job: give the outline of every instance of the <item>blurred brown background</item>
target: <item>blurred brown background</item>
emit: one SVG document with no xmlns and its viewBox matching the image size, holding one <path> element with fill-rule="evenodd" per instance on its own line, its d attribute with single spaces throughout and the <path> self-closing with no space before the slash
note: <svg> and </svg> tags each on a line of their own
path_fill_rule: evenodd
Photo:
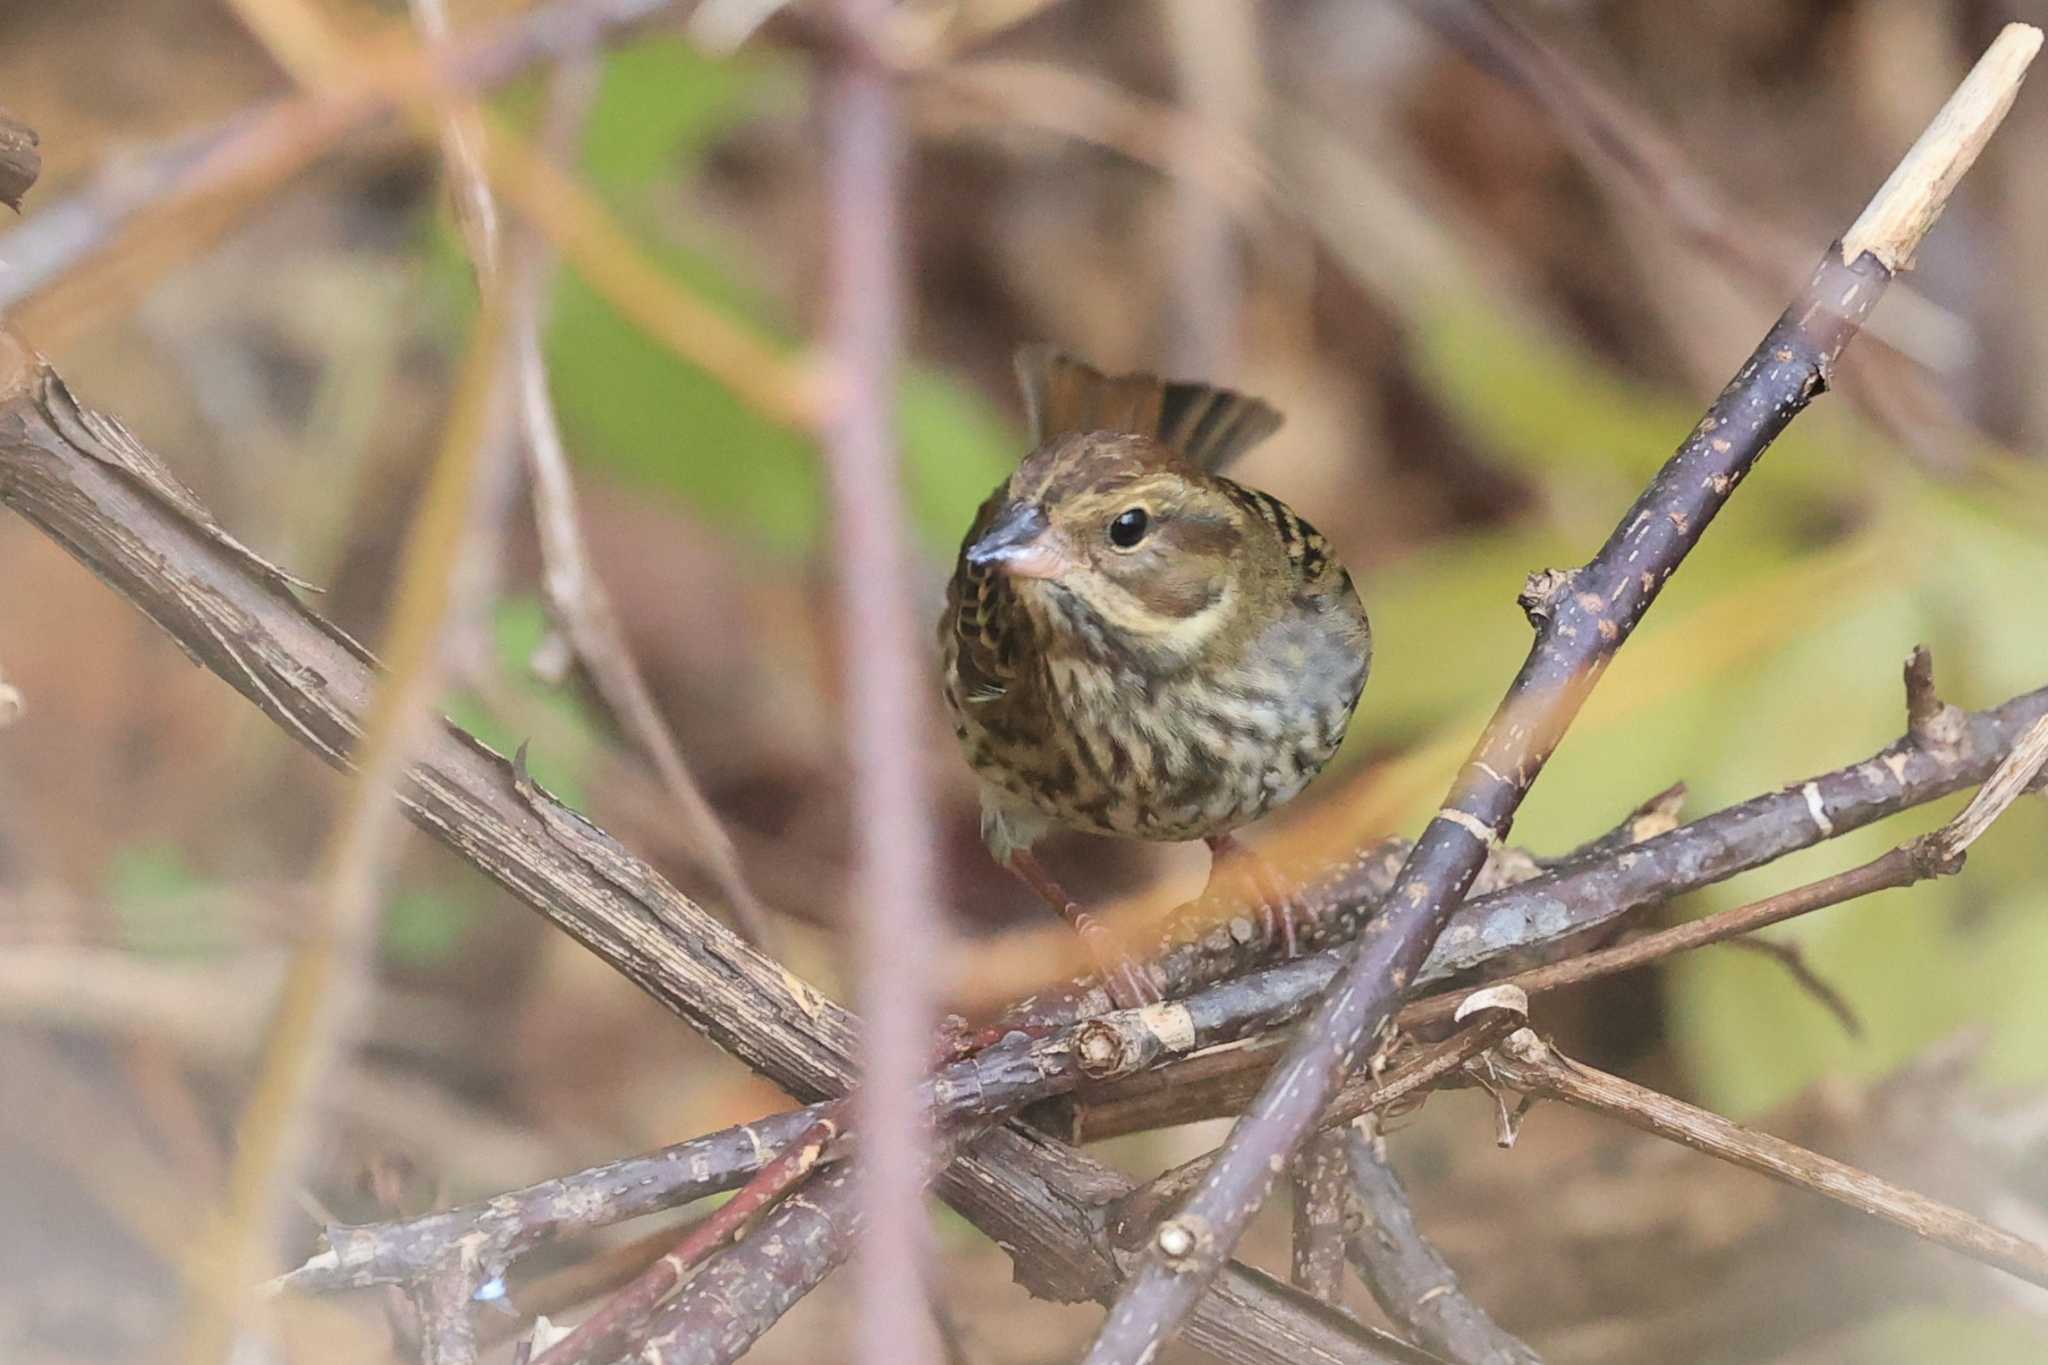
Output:
<svg viewBox="0 0 2048 1365">
<path fill-rule="evenodd" d="M 1379 635 L 1376 667 L 1345 761 L 1289 815 L 1346 842 L 1414 829 L 1526 644 L 1513 596 L 1528 569 L 1583 559 L 2003 22 L 2048 14 L 2039 0 L 1502 0 L 1524 39 L 1471 5 L 1358 0 L 992 0 L 909 8 L 987 34 L 913 84 L 911 372 L 902 395 L 906 457 L 932 612 L 960 530 L 1022 440 L 1007 358 L 1019 341 L 1053 338 L 1105 364 L 1217 377 L 1272 399 L 1289 423 L 1239 471 L 1313 519 L 1357 574 Z M 0 736 L 0 1360 L 151 1361 L 177 1353 L 180 1235 L 213 1206 L 313 864 L 344 787 L 32 528 L 0 519 L 0 670 L 27 708 Z M 1902 729 L 1898 661 L 1929 643 L 1948 699 L 1980 707 L 2048 680 L 2048 273 L 2048 95 L 2036 82 L 1968 182 L 1831 397 L 1775 449 L 1603 685 L 1517 831 L 1539 852 L 1566 848 L 1680 777 L 1697 813 L 1870 754 Z M 82 393 L 160 449 L 238 536 L 329 590 L 322 609 L 376 642 L 398 545 L 438 439 L 472 304 L 432 145 L 395 121 L 357 135 L 208 235 L 135 243 L 24 300 L 10 317 Z M 643 664 L 802 972 L 839 994 L 847 808 L 816 456 L 566 274 L 547 339 L 595 550 Z M 1858 1012 L 1856 1037 L 1763 955 L 1716 950 L 1549 1005 L 1546 1022 L 1579 1054 L 2039 1233 L 2048 1226 L 2039 1126 L 2048 953 L 2047 815 L 2018 807 L 1953 879 L 1791 924 L 1781 934 Z M 1479 1299 L 1557 1360 L 2035 1361 L 2048 1351 L 2047 1299 L 1740 1175 L 1561 1111 L 1538 1111 L 1513 1153 L 1497 1152 L 1483 1096 L 1441 1096 L 1390 1139 L 1422 1214 Z M 485 1193 L 764 1113 L 780 1098 L 446 855 L 415 838 L 384 914 L 370 1033 L 326 1104 L 312 1206 L 352 1219 Z M 737 57 L 711 55 L 674 25 L 612 54 L 576 168 L 642 253 L 683 286 L 795 349 L 816 330 L 823 237 L 811 68 L 775 22 Z M 264 0 L 72 0 L 0 8 L 0 101 L 42 133 L 46 169 L 0 259 L 54 204 L 293 84 L 260 38 Z M 543 633 L 529 533 L 515 521 L 509 580 L 470 648 L 447 709 L 497 744 L 530 740 L 537 772 L 699 895 L 713 895 L 652 778 L 589 698 L 532 676 Z M 946 899 L 970 945 L 954 993 L 1001 989 L 1049 953 L 1042 913 L 986 863 L 967 777 L 934 713 L 929 763 L 944 800 Z M 1030 1302 L 996 1248 L 939 1214 L 947 1303 L 976 1365 L 1071 1358 L 1097 1313 Z M 1070 841 L 1048 855 L 1097 897 L 1191 891 L 1203 856 Z M 1846 866 L 1946 816 L 1929 809 L 1676 907 L 1697 914 Z M 402 1353 L 369 1299 L 315 1310 L 283 1339 L 292 1361 Z M 758 1348 L 763 1361 L 833 1359 L 845 1291 L 831 1282 Z M 1119 1143 L 1114 1158 L 1142 1174 L 1214 1143 L 1214 1130 Z M 583 1293 L 544 1273 L 591 1260 L 581 1245 L 523 1267 L 521 1306 Z M 321 0 L 338 32 L 365 36 L 405 19 L 402 4 Z M 1282 1213 L 1247 1248 L 1285 1264 Z M 537 91 L 525 80 L 496 98 L 530 123 Z M 465 26 L 519 6 L 471 0 Z"/>
</svg>

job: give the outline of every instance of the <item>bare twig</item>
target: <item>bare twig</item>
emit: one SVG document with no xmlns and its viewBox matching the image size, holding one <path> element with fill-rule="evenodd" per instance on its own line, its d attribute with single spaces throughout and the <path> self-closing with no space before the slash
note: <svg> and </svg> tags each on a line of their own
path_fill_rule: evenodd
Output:
<svg viewBox="0 0 2048 1365">
<path fill-rule="evenodd" d="M 1956 707 L 1942 700 L 1936 691 L 1932 656 L 1926 646 L 1916 646 L 1905 662 L 1903 673 L 1907 704 L 1908 734 L 1914 744 L 1931 752 L 1942 753 L 1952 752 L 1965 740 L 1962 731 L 1963 717 Z"/>
<path fill-rule="evenodd" d="M 255 1085 L 240 1121 L 222 1244 L 206 1248 L 228 1271 L 229 1296 L 196 1298 L 186 1334 L 186 1358 L 195 1362 L 219 1359 L 235 1329 L 232 1308 L 288 1211 L 309 1139 L 314 1101 L 349 1049 L 370 991 L 374 927 L 388 870 L 406 828 L 391 794 L 436 723 L 432 708 L 447 672 L 453 628 L 480 615 L 496 580 L 508 395 L 496 379 L 503 362 L 497 301 L 486 295 L 422 503 L 408 530 L 389 633 L 390 679 L 371 705 L 357 751 L 358 779 L 322 856 L 318 916 L 313 918 L 284 988 Z"/>
<path fill-rule="evenodd" d="M 1813 968 L 1798 945 L 1760 938 L 1746 937 L 1729 940 L 1728 945 L 1762 956 L 1780 965 L 1797 985 L 1833 1016 L 1845 1033 L 1855 1038 L 1863 1037 L 1864 1027 L 1860 1017 L 1847 998 Z"/>
<path fill-rule="evenodd" d="M 1851 234 L 1856 253 L 1827 252 L 1805 295 L 1793 303 L 1695 430 L 1630 509 L 1600 552 L 1580 569 L 1534 575 L 1522 599 L 1537 633 L 1531 652 L 1434 819 L 1426 829 L 1379 917 L 1367 927 L 1331 989 L 1226 1145 L 1211 1173 L 1161 1231 L 1178 1224 L 1196 1233 L 1185 1253 L 1157 1243 L 1121 1295 L 1086 1358 L 1090 1365 L 1137 1365 L 1171 1337 L 1340 1083 L 1384 1027 L 1478 872 L 1601 674 L 1743 478 L 1778 434 L 1822 390 L 1837 359 L 1994 129 L 2041 37 L 2036 29 L 2012 24 L 1906 159 L 1914 174 L 1893 177 Z"/>
<path fill-rule="evenodd" d="M 645 1365 L 727 1365 L 741 1356 L 779 1318 L 844 1260 L 859 1239 L 867 1207 L 847 1166 L 830 1169 L 773 1208 L 749 1236 L 712 1259 L 652 1316 L 645 1339 L 630 1359 Z"/>
<path fill-rule="evenodd" d="M 535 263 L 526 267 L 525 278 L 515 286 L 513 299 L 525 440 L 542 556 L 542 584 L 549 612 L 603 700 L 629 736 L 652 761 L 683 822 L 690 850 L 705 862 L 744 934 L 758 946 L 770 942 L 769 915 L 746 879 L 730 836 L 693 776 L 625 638 L 609 593 L 592 564 L 583 535 L 564 442 L 548 386 L 540 337 L 540 314 L 550 273 Z"/>
<path fill-rule="evenodd" d="M 1476 65 L 1522 91 L 1549 114 L 1582 161 L 1608 179 L 1639 192 L 1680 239 L 1773 299 L 1799 284 L 1794 273 L 1806 250 L 1797 238 L 1734 203 L 1652 119 L 1638 115 L 1625 100 L 1603 86 L 1498 0 L 1406 0 L 1407 8 Z M 1921 295 L 1895 288 L 1889 319 L 1872 322 L 1872 339 L 1895 347 L 1934 368 L 1948 368 L 1969 340 L 1966 323 Z"/>
<path fill-rule="evenodd" d="M 1236 222 L 1228 206 L 1193 178 L 1175 176 L 1172 186 L 1174 266 L 1168 304 L 1165 357 L 1174 372 L 1216 377 L 1229 375 L 1235 362 L 1244 280 Z M 1233 142 L 1252 142 L 1262 78 L 1258 14 L 1249 0 L 1210 0 L 1202 5 L 1163 0 L 1162 15 L 1174 62 L 1180 100 L 1200 125 Z"/>
<path fill-rule="evenodd" d="M 858 924 L 865 1062 L 856 1123 L 864 1138 L 858 1214 L 868 1229 L 856 1263 L 860 1285 L 853 1359 L 867 1365 L 938 1365 L 941 1353 L 923 1302 L 929 1238 L 923 1191 L 929 1175 L 930 1120 L 918 1095 L 938 1017 L 932 981 L 947 928 L 937 908 L 933 826 L 920 756 L 925 696 L 895 425 L 894 404 L 902 346 L 903 250 L 900 217 L 905 150 L 896 91 L 885 68 L 850 50 L 827 65 L 821 90 L 829 232 L 827 319 L 835 395 L 822 430 L 830 472 L 841 652 L 847 674 L 847 728 L 857 802 L 853 885 Z M 836 0 L 830 12 L 845 33 L 867 35 L 889 20 L 890 0 Z"/>
<path fill-rule="evenodd" d="M 1479 1064 L 1488 1080 L 1531 1096 L 1554 1099 L 1614 1117 L 1634 1127 L 1796 1187 L 1807 1189 L 2033 1283 L 2048 1288 L 2048 1249 L 1988 1224 L 1969 1214 L 1783 1140 L 1743 1128 L 1715 1114 L 1564 1058 L 1529 1029 L 1511 1035 Z"/>
<path fill-rule="evenodd" d="M 485 1201 L 390 1222 L 326 1228 L 326 1248 L 271 1284 L 272 1290 L 314 1292 L 414 1281 L 428 1276 L 453 1247 L 467 1246 L 480 1284 L 500 1277 L 518 1256 L 550 1242 L 677 1206 L 740 1186 L 761 1168 L 766 1153 L 782 1151 L 798 1141 L 830 1107 L 815 1105 L 740 1125 L 643 1155 L 605 1163 L 573 1174 L 496 1195 Z"/>
<path fill-rule="evenodd" d="M 1862 865 L 1772 897 L 1698 919 L 1562 962 L 1509 976 L 1503 980 L 1532 994 L 1631 970 L 1679 952 L 1735 938 L 1811 912 L 1884 890 L 1906 887 L 1932 877 L 1951 875 L 1961 869 L 1964 852 L 2039 775 L 2048 758 L 2048 715 L 2032 723 L 2004 757 L 1963 812 L 1937 830 L 1903 844 Z M 1447 1019 L 1463 997 L 1448 993 L 1417 1002 L 1399 1015 L 1404 1026 L 1421 1027 Z"/>
<path fill-rule="evenodd" d="M 1492 1317 L 1463 1291 L 1454 1272 L 1418 1228 L 1405 1189 L 1380 1152 L 1381 1139 L 1362 1124 L 1333 1135 L 1343 1141 L 1353 1210 L 1348 1239 L 1350 1256 L 1377 1301 L 1419 1344 L 1459 1365 L 1539 1365 L 1539 1358 L 1531 1349 L 1499 1327 Z"/>
<path fill-rule="evenodd" d="M 747 1223 L 798 1185 L 815 1169 L 843 1127 L 845 1101 L 830 1104 L 795 1141 L 762 1166 L 741 1190 L 714 1213 L 694 1225 L 678 1243 L 561 1340 L 534 1357 L 534 1365 L 577 1365 L 598 1359 L 624 1335 L 648 1320 L 658 1305 L 704 1261 L 724 1245 L 735 1240 Z"/>
<path fill-rule="evenodd" d="M 1344 1131 L 1326 1130 L 1316 1133 L 1296 1156 L 1290 1176 L 1292 1200 L 1291 1281 L 1296 1288 L 1334 1307 L 1340 1307 L 1345 1263 L 1345 1220 L 1347 1209 Z"/>
<path fill-rule="evenodd" d="M 478 1358 L 478 1337 L 471 1311 L 475 1282 L 470 1268 L 458 1250 L 433 1272 L 407 1286 L 419 1320 L 421 1365 L 467 1365 Z"/>
<path fill-rule="evenodd" d="M 607 593 L 594 571 L 582 534 L 565 446 L 549 383 L 541 335 L 552 269 L 543 244 L 527 224 L 506 245 L 495 195 L 486 176 L 486 131 L 474 107 L 444 95 L 442 144 L 457 210 L 474 267 L 481 278 L 503 277 L 511 334 L 509 348 L 542 556 L 542 585 L 550 616 L 563 631 L 600 694 L 631 738 L 651 759 L 680 812 L 686 843 L 710 870 L 744 935 L 757 946 L 766 943 L 767 914 L 743 876 L 731 838 L 699 788 L 628 647 Z M 540 153 L 552 164 L 568 163 L 596 89 L 599 59 L 589 49 L 565 53 L 551 78 Z M 453 40 L 443 0 L 411 0 L 416 24 L 445 64 Z"/>
<path fill-rule="evenodd" d="M 1382 1112 L 1420 1098 L 1432 1088 L 1459 1073 L 1464 1066 L 1519 1026 L 1527 1017 L 1526 997 L 1509 986 L 1480 991 L 1469 997 L 1460 1016 L 1468 1025 L 1450 1039 L 1427 1045 L 1381 1075 L 1361 1075 L 1350 1078 L 1318 1120 L 1319 1130 L 1339 1127 L 1369 1113 Z M 1120 1245 L 1137 1248 L 1150 1233 L 1155 1239 L 1168 1228 L 1161 1215 L 1212 1171 L 1216 1159 L 1213 1153 L 1182 1163 L 1134 1190 L 1113 1208 L 1107 1223 Z M 1186 1237 L 1168 1236 L 1184 1242 L 1200 1237 L 1200 1228 L 1184 1228 Z"/>
</svg>

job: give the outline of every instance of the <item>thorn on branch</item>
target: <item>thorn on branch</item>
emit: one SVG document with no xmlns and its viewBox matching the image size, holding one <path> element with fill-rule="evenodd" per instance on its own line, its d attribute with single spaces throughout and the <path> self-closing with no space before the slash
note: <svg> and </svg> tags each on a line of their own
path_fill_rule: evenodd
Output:
<svg viewBox="0 0 2048 1365">
<path fill-rule="evenodd" d="M 1941 700 L 1936 690 L 1931 652 L 1922 644 L 1909 655 L 1903 668 L 1908 716 L 1908 734 L 1915 745 L 1939 757 L 1952 757 L 1958 753 L 1967 736 L 1963 714 L 1960 709 Z"/>
<path fill-rule="evenodd" d="M 1579 570 L 1547 568 L 1530 573 L 1516 600 L 1532 626 L 1540 627 L 1553 616 L 1556 602 L 1571 586 L 1578 574 Z"/>
</svg>

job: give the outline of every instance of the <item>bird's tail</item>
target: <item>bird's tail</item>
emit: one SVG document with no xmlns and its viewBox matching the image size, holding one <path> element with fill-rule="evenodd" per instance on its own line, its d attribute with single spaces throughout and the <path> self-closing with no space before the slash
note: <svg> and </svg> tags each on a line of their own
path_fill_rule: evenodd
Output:
<svg viewBox="0 0 2048 1365">
<path fill-rule="evenodd" d="M 1273 433 L 1282 424 L 1282 414 L 1261 400 L 1200 382 L 1164 381 L 1149 373 L 1110 376 L 1048 344 L 1021 346 L 1015 361 L 1036 446 L 1060 434 L 1105 431 L 1141 434 L 1158 440 L 1207 470 L 1216 471 Z"/>
</svg>

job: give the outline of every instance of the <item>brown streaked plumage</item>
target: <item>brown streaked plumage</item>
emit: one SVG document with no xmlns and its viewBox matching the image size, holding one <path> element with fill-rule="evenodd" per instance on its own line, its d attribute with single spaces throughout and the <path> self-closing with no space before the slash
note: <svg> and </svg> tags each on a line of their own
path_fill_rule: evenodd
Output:
<svg viewBox="0 0 2048 1365">
<path fill-rule="evenodd" d="M 984 836 L 997 860 L 1013 867 L 1072 918 L 1080 912 L 1030 858 L 1029 848 L 1053 826 L 1152 840 L 1206 839 L 1219 847 L 1233 830 L 1293 798 L 1335 753 L 1366 678 L 1372 649 L 1368 621 L 1348 575 L 1319 534 L 1276 497 L 1226 479 L 1216 470 L 1279 427 L 1280 415 L 1262 402 L 1203 384 L 1164 382 L 1145 374 L 1111 377 L 1046 348 L 1027 348 L 1018 361 L 1037 446 L 983 505 L 964 542 L 939 630 L 948 707 L 965 754 L 981 781 Z"/>
</svg>

